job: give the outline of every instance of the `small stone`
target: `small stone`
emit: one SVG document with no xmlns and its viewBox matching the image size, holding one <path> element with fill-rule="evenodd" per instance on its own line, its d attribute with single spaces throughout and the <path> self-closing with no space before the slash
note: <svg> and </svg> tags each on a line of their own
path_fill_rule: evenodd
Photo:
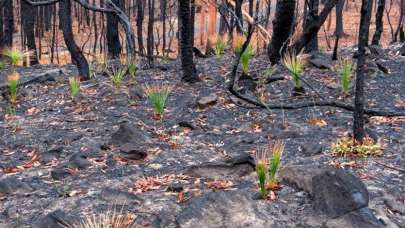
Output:
<svg viewBox="0 0 405 228">
<path fill-rule="evenodd" d="M 167 191 L 170 192 L 182 192 L 183 190 L 184 189 L 182 184 L 180 183 L 172 183 L 167 187 Z"/>
<path fill-rule="evenodd" d="M 114 202 L 115 205 L 127 205 L 138 204 L 142 202 L 143 200 L 137 196 L 131 193 L 115 189 L 110 188 L 106 188 L 102 190 L 101 194 L 101 198 L 106 201 L 109 202 Z"/>
<path fill-rule="evenodd" d="M 65 168 L 57 168 L 51 171 L 51 177 L 55 180 L 61 180 L 67 177 L 73 175 Z"/>
<path fill-rule="evenodd" d="M 316 175 L 320 174 L 325 171 L 325 168 L 314 164 L 304 165 L 297 165 L 289 164 L 291 165 L 286 165 L 280 169 L 279 174 L 281 180 L 289 184 L 291 184 L 295 186 L 299 189 L 301 189 L 307 192 L 311 195 L 313 194 L 312 180 Z"/>
<path fill-rule="evenodd" d="M 81 169 L 85 169 L 91 166 L 91 163 L 89 162 L 84 154 L 76 153 L 71 157 L 69 161 L 69 165 L 75 168 Z"/>
<path fill-rule="evenodd" d="M 134 86 L 129 89 L 129 95 L 131 99 L 138 100 L 142 100 L 144 97 L 144 92 L 141 86 Z"/>
<path fill-rule="evenodd" d="M 323 150 L 323 146 L 317 142 L 306 142 L 302 147 L 302 153 L 306 156 L 312 156 L 320 154 Z"/>
<path fill-rule="evenodd" d="M 111 140 L 110 142 L 115 145 L 122 145 L 128 143 L 132 143 L 138 145 L 147 144 L 151 143 L 151 141 L 149 137 L 142 129 L 135 127 L 132 125 L 128 123 L 122 123 L 117 131 L 111 136 Z"/>
<path fill-rule="evenodd" d="M 327 58 L 318 56 L 312 58 L 310 58 L 309 61 L 311 64 L 320 69 L 327 69 L 332 70 L 333 68 L 332 64 L 330 62 Z"/>
<path fill-rule="evenodd" d="M 205 108 L 209 106 L 213 105 L 217 102 L 218 98 L 218 96 L 214 93 L 209 94 L 208 96 L 204 96 L 198 99 L 197 103 L 198 103 L 199 108 Z"/>
<path fill-rule="evenodd" d="M 132 160 L 140 160 L 145 159 L 147 155 L 146 148 L 138 146 L 133 144 L 128 143 L 123 145 L 120 148 L 120 153 L 124 158 Z"/>
</svg>

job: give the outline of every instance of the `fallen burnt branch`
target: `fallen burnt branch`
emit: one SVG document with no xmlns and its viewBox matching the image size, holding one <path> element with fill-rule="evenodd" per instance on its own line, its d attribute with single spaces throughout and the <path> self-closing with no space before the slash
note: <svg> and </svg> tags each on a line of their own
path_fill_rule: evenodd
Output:
<svg viewBox="0 0 405 228">
<path fill-rule="evenodd" d="M 55 81 L 55 76 L 63 74 L 63 73 L 60 69 L 56 69 L 54 70 L 50 70 L 43 73 L 39 74 L 35 76 L 29 77 L 28 80 L 25 80 L 18 83 L 18 87 L 25 86 L 30 84 L 47 82 L 48 81 Z M 8 89 L 8 83 L 6 82 L 0 84 L 0 91 Z"/>
</svg>

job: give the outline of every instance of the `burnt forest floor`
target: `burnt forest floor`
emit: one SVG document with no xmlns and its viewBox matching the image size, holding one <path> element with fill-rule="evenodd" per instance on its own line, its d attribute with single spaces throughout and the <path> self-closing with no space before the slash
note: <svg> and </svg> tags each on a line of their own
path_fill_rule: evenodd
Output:
<svg viewBox="0 0 405 228">
<path fill-rule="evenodd" d="M 278 227 L 319 227 L 313 219 L 316 214 L 313 210 L 311 197 L 305 192 L 285 183 L 271 200 L 256 200 L 257 187 L 256 178 L 249 155 L 253 155 L 257 147 L 266 145 L 276 139 L 283 139 L 287 143 L 282 163 L 319 164 L 341 166 L 353 171 L 366 185 L 370 193 L 370 208 L 378 218 L 383 217 L 401 227 L 405 227 L 404 210 L 395 211 L 395 207 L 405 207 L 405 174 L 395 168 L 405 170 L 405 121 L 403 117 L 390 118 L 372 117 L 367 119 L 366 129 L 372 137 L 378 138 L 385 148 L 383 156 L 358 159 L 336 157 L 331 154 L 330 145 L 352 129 L 352 112 L 332 107 L 312 107 L 293 110 L 269 110 L 259 109 L 236 99 L 226 90 L 233 56 L 226 55 L 220 59 L 215 58 L 197 59 L 197 68 L 202 81 L 192 85 L 179 83 L 181 71 L 177 62 L 159 63 L 160 68 L 140 70 L 137 74 L 134 82 L 129 79 L 118 89 L 114 88 L 107 76 L 100 74 L 81 85 L 81 96 L 75 100 L 70 97 L 68 77 L 76 74 L 75 67 L 48 65 L 17 69 L 23 80 L 45 72 L 51 72 L 51 77 L 41 82 L 28 84 L 20 88 L 16 109 L 11 109 L 5 95 L 0 99 L 0 197 L 0 227 L 39 227 L 50 219 L 48 214 L 55 211 L 74 219 L 87 214 L 96 213 L 115 207 L 138 216 L 137 223 L 142 227 L 176 227 L 186 215 L 181 211 L 196 198 L 209 194 L 225 192 L 239 192 L 245 194 L 256 209 L 255 213 L 265 217 Z M 405 107 L 405 58 L 395 54 L 395 50 L 384 50 L 378 57 L 369 57 L 366 81 L 367 87 L 366 92 L 368 107 L 375 109 L 403 111 Z M 353 96 L 341 98 L 338 75 L 332 70 L 307 66 L 303 78 L 325 98 L 353 103 Z M 147 139 L 146 158 L 141 159 L 124 158 L 117 144 L 112 143 L 112 135 L 124 124 L 130 124 L 138 134 Z M 167 103 L 166 114 L 162 122 L 153 119 L 153 109 L 138 86 L 151 83 L 164 82 L 174 86 Z M 293 82 L 288 78 L 267 84 L 268 100 L 275 104 L 287 104 L 316 99 L 317 94 L 305 85 L 307 96 L 293 97 L 291 93 Z M 266 56 L 256 56 L 251 65 L 251 76 L 263 74 L 269 64 Z M 198 107 L 197 99 L 214 93 L 217 97 L 216 102 L 203 108 Z M 242 80 L 239 86 L 245 95 L 251 96 L 250 85 L 254 81 Z M 375 63 L 376 58 L 391 70 L 389 74 L 382 73 Z M 281 68 L 273 76 L 288 76 L 287 72 Z M 345 49 L 342 53 L 351 54 L 351 49 Z M 6 73 L 1 73 L 3 82 Z"/>
</svg>

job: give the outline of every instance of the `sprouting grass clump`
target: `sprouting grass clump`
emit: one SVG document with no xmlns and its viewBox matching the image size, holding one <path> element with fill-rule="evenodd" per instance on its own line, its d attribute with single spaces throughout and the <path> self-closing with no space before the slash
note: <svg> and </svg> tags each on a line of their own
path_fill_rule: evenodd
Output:
<svg viewBox="0 0 405 228">
<path fill-rule="evenodd" d="M 267 152 L 264 150 L 258 150 L 256 154 L 256 173 L 258 178 L 259 184 L 259 191 L 262 198 L 262 199 L 266 199 L 267 197 L 267 189 L 266 185 L 267 181 L 268 163 Z"/>
<path fill-rule="evenodd" d="M 256 173 L 258 178 L 259 184 L 259 190 L 262 198 L 265 199 L 267 198 L 267 190 L 275 190 L 279 189 L 279 182 L 277 176 L 279 168 L 280 170 L 282 156 L 284 151 L 285 145 L 284 141 L 277 141 L 270 147 L 266 147 L 261 149 L 257 151 L 256 156 Z"/>
<path fill-rule="evenodd" d="M 225 53 L 226 47 L 227 49 L 227 43 L 220 39 L 218 39 L 214 46 L 214 52 L 217 58 L 221 58 Z"/>
<path fill-rule="evenodd" d="M 12 74 L 8 75 L 7 79 L 9 91 L 9 96 L 10 103 L 15 104 L 16 104 L 17 100 L 18 90 L 18 86 L 19 80 L 20 78 L 18 73 L 14 71 Z"/>
<path fill-rule="evenodd" d="M 287 51 L 283 58 L 283 63 L 290 73 L 293 79 L 294 83 L 294 87 L 297 89 L 301 89 L 301 85 L 300 78 L 304 70 L 304 64 L 302 60 L 296 55 L 294 51 L 289 51 L 288 53 Z"/>
<path fill-rule="evenodd" d="M 80 91 L 80 78 L 78 77 L 70 77 L 69 80 L 70 91 L 72 98 L 77 97 L 79 95 Z"/>
<path fill-rule="evenodd" d="M 240 61 L 241 61 L 242 70 L 244 74 L 248 74 L 250 61 L 254 54 L 254 50 L 252 46 L 249 44 L 245 50 L 241 55 Z M 235 48 L 235 53 L 238 54 L 241 52 L 242 46 L 243 45 L 240 45 Z"/>
<path fill-rule="evenodd" d="M 114 68 L 109 72 L 108 73 L 111 81 L 114 86 L 114 87 L 119 88 L 122 84 L 122 82 L 125 76 L 127 69 L 123 67 L 117 67 L 119 68 Z"/>
<path fill-rule="evenodd" d="M 341 84 L 342 92 L 344 95 L 348 95 L 350 88 L 352 77 L 354 69 L 354 66 L 351 60 L 349 59 L 341 59 L 339 62 L 338 68 L 338 72 L 340 76 L 340 80 Z"/>
<path fill-rule="evenodd" d="M 346 136 L 338 140 L 336 143 L 332 144 L 331 150 L 334 155 L 346 157 L 359 157 L 378 156 L 382 155 L 383 151 L 383 147 L 379 143 L 375 143 L 374 140 L 369 137 L 368 136 L 363 139 L 363 143 L 357 143 L 352 139 L 354 138 L 350 137 Z"/>
<path fill-rule="evenodd" d="M 136 60 L 131 60 L 133 59 L 129 60 L 127 64 L 127 68 L 129 75 L 133 78 L 135 78 L 136 74 L 138 70 L 139 69 L 138 64 Z"/>
<path fill-rule="evenodd" d="M 270 160 L 269 180 L 268 185 L 270 189 L 274 189 L 278 188 L 278 183 L 277 174 L 280 167 L 281 163 L 282 156 L 285 148 L 285 142 L 283 141 L 277 141 L 273 144 L 272 149 L 272 155 L 270 159 Z"/>
<path fill-rule="evenodd" d="M 161 84 L 149 85 L 147 84 L 143 86 L 143 89 L 149 100 L 154 109 L 155 114 L 158 119 L 162 119 L 164 115 L 166 103 L 167 99 L 171 92 L 173 88 L 169 85 Z"/>
<path fill-rule="evenodd" d="M 100 215 L 88 215 L 84 217 L 81 221 L 75 224 L 67 225 L 68 228 L 133 228 L 137 227 L 135 223 L 136 216 L 132 214 L 123 214 L 122 210 L 118 212 L 115 210 L 110 210 L 105 213 Z"/>
<path fill-rule="evenodd" d="M 0 61 L 0 70 L 1 70 L 5 69 L 6 65 L 4 61 Z"/>
<path fill-rule="evenodd" d="M 20 65 L 24 58 L 30 55 L 30 53 L 28 52 L 24 52 L 26 53 L 16 50 L 10 49 L 6 49 L 3 53 L 9 60 L 11 65 L 14 66 Z"/>
</svg>

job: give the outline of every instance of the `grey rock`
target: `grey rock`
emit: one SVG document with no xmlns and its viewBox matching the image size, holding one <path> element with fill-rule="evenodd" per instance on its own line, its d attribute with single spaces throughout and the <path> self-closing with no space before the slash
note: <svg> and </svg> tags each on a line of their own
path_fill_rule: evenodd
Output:
<svg viewBox="0 0 405 228">
<path fill-rule="evenodd" d="M 332 70 L 333 68 L 333 67 L 329 59 L 325 57 L 321 56 L 314 56 L 308 60 L 312 65 L 320 69 L 327 69 Z"/>
<path fill-rule="evenodd" d="M 101 192 L 101 198 L 106 201 L 109 202 L 113 203 L 115 205 L 129 205 L 138 204 L 142 202 L 143 202 L 143 200 L 137 196 L 131 193 L 115 189 L 107 188 Z"/>
<path fill-rule="evenodd" d="M 145 97 L 144 92 L 144 91 L 141 86 L 134 86 L 129 89 L 129 95 L 131 99 L 136 100 L 141 100 Z"/>
<path fill-rule="evenodd" d="M 60 210 L 55 210 L 57 211 L 52 212 L 45 216 L 39 219 L 33 224 L 33 228 L 58 228 L 71 227 L 74 223 L 73 219 L 64 212 Z"/>
<path fill-rule="evenodd" d="M 167 191 L 170 192 L 179 192 L 183 191 L 184 188 L 182 184 L 180 183 L 172 183 L 167 187 Z"/>
<path fill-rule="evenodd" d="M 325 227 L 328 228 L 343 228 L 341 227 L 348 228 L 381 228 L 385 227 L 374 215 L 370 209 L 366 207 L 367 208 L 362 208 L 351 212 L 344 215 L 335 219 L 330 220 L 326 222 Z"/>
<path fill-rule="evenodd" d="M 368 206 L 369 198 L 369 194 L 367 188 L 361 180 L 352 174 L 342 169 L 330 169 L 313 177 L 312 182 L 312 195 L 314 199 L 314 210 L 320 212 L 331 218 L 335 218 L 355 210 L 363 208 Z"/>
<path fill-rule="evenodd" d="M 314 177 L 326 171 L 326 168 L 323 167 L 318 165 L 313 164 L 305 165 L 299 165 L 289 164 L 281 168 L 279 172 L 279 176 L 281 180 L 289 184 L 291 184 L 307 192 L 311 195 L 313 195 L 313 186 L 312 182 Z"/>
<path fill-rule="evenodd" d="M 247 227 L 264 228 L 268 228 L 275 227 L 274 223 L 269 219 L 262 215 L 257 209 L 254 203 L 258 201 L 253 201 L 246 195 L 238 191 L 233 191 L 227 192 L 221 191 L 223 192 L 211 192 L 201 197 L 193 199 L 187 202 L 187 204 L 183 211 L 177 216 L 176 220 L 180 228 L 193 228 L 197 227 L 212 228 L 243 228 Z"/>
<path fill-rule="evenodd" d="M 206 96 L 200 97 L 197 102 L 197 103 L 200 109 L 201 108 L 205 108 L 216 103 L 218 99 L 218 96 L 214 93 L 212 93 Z"/>
<path fill-rule="evenodd" d="M 120 153 L 124 158 L 132 160 L 141 160 L 147 157 L 147 150 L 145 147 L 136 145 L 136 144 L 127 143 L 121 146 L 120 147 Z"/>
<path fill-rule="evenodd" d="M 33 188 L 27 184 L 23 182 L 15 177 L 6 177 L 8 178 L 0 179 L 0 196 L 20 195 L 26 194 L 32 192 L 33 190 Z"/>
<path fill-rule="evenodd" d="M 317 155 L 322 153 L 323 149 L 323 145 L 319 143 L 316 141 L 311 142 L 313 141 L 305 143 L 302 147 L 302 153 L 306 156 L 312 156 Z"/>
<path fill-rule="evenodd" d="M 72 156 L 69 161 L 69 165 L 72 167 L 80 169 L 85 169 L 91 166 L 91 163 L 89 162 L 84 154 L 77 153 L 73 155 Z"/>
<path fill-rule="evenodd" d="M 122 123 L 119 128 L 111 137 L 110 143 L 116 145 L 122 145 L 127 143 L 131 143 L 137 145 L 150 144 L 151 140 L 147 133 L 142 130 L 142 129 L 135 127 L 132 125 L 128 123 Z"/>
<path fill-rule="evenodd" d="M 72 175 L 67 169 L 63 167 L 58 167 L 60 168 L 55 168 L 55 169 L 51 171 L 51 177 L 55 180 L 61 180 L 66 178 L 67 177 Z"/>
</svg>

